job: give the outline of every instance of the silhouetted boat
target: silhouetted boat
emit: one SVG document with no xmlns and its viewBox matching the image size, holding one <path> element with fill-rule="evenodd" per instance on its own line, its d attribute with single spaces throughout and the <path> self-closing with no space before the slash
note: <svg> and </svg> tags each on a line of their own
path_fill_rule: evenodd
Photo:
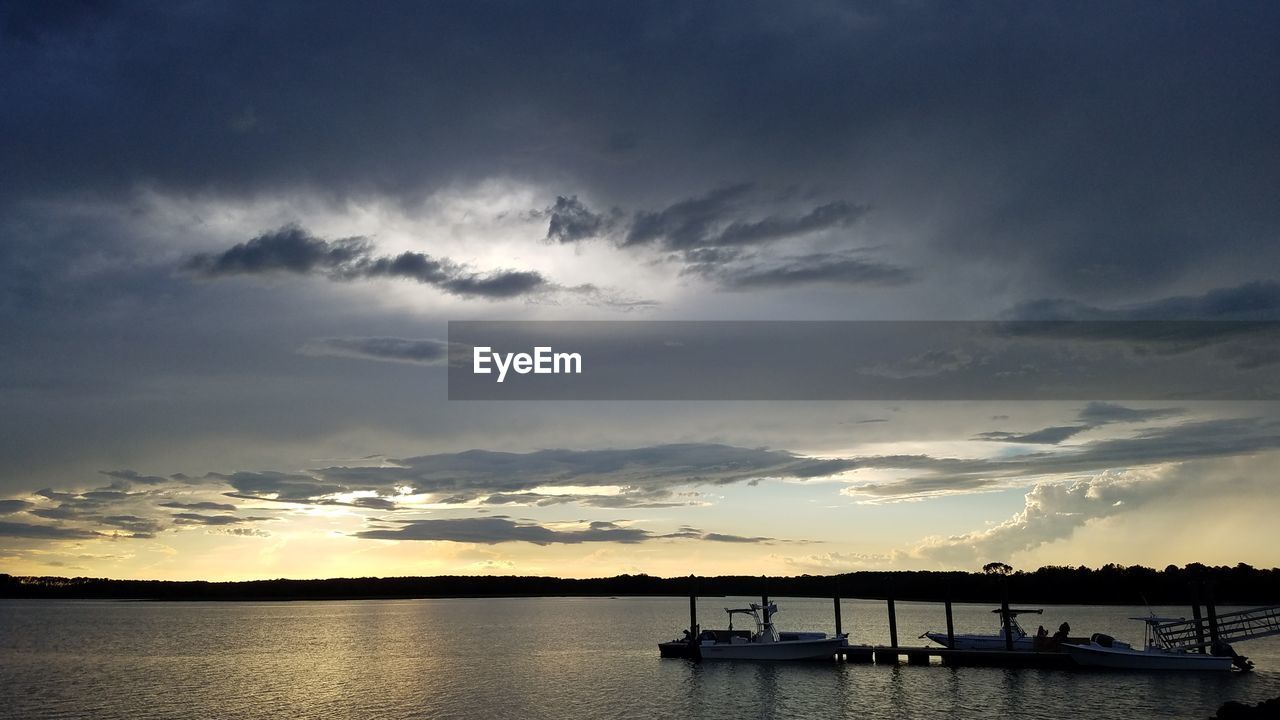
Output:
<svg viewBox="0 0 1280 720">
<path fill-rule="evenodd" d="M 1102 633 L 1094 633 L 1087 644 L 1066 644 L 1062 646 L 1077 664 L 1087 667 L 1132 670 L 1227 671 L 1235 665 L 1244 670 L 1252 669 L 1252 663 L 1242 656 L 1237 656 L 1228 644 L 1223 643 L 1211 653 L 1195 652 L 1167 647 L 1159 631 L 1160 624 L 1182 621 L 1181 618 L 1161 618 L 1152 616 L 1143 618 L 1131 618 L 1145 623 L 1144 646 L 1140 650 Z"/>
<path fill-rule="evenodd" d="M 931 631 L 925 633 L 920 637 L 929 639 L 945 647 L 960 650 L 1007 650 L 1003 621 L 996 634 L 953 634 L 951 643 L 946 633 Z M 1007 612 L 1013 644 L 1013 649 L 1017 651 L 1030 651 L 1034 649 L 1034 638 L 1028 635 L 1017 621 L 1018 614 L 1041 614 L 1043 609 L 1011 609 Z M 1003 611 L 998 608 L 991 612 L 999 614 Z"/>
<path fill-rule="evenodd" d="M 701 633 L 697 649 L 704 660 L 808 660 L 831 659 L 839 648 L 846 642 L 844 637 L 830 637 L 820 632 L 778 632 L 772 621 L 772 615 L 777 612 L 776 604 L 761 605 L 753 603 L 746 608 L 726 609 L 730 619 L 728 631 L 722 635 L 713 631 Z M 750 615 L 756 623 L 756 632 L 735 631 L 732 624 L 734 614 Z"/>
</svg>

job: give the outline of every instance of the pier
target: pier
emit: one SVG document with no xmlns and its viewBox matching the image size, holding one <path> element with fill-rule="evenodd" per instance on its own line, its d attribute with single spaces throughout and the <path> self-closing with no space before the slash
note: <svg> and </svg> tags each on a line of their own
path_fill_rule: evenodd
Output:
<svg viewBox="0 0 1280 720">
<path fill-rule="evenodd" d="M 895 600 L 892 596 L 884 598 L 890 642 L 886 645 L 839 645 L 830 658 L 837 662 L 886 665 L 965 667 L 1015 667 L 1060 669 L 1078 666 L 1069 653 L 1057 648 L 1063 643 L 1087 644 L 1090 638 L 1070 637 L 1062 636 L 1039 636 L 1032 649 L 1016 649 L 1013 636 L 1014 618 L 1021 613 L 1037 613 L 1041 610 L 1011 609 L 1007 592 L 1002 592 L 999 608 L 993 611 L 1001 616 L 1003 648 L 956 649 L 952 602 L 949 598 L 942 601 L 946 624 L 946 646 L 905 646 L 899 644 Z M 1280 605 L 1218 615 L 1210 592 L 1205 608 L 1207 617 L 1201 613 L 1200 587 L 1194 585 L 1195 602 L 1192 606 L 1192 621 L 1155 619 L 1155 629 L 1164 646 L 1194 653 L 1209 653 L 1209 645 L 1280 634 Z M 659 644 L 663 657 L 701 658 L 695 589 L 690 595 L 690 624 L 684 640 Z M 839 584 L 832 593 L 835 638 L 845 638 Z M 759 607 L 764 609 L 764 622 L 769 623 L 769 596 L 765 594 Z"/>
<path fill-rule="evenodd" d="M 954 667 L 971 666 L 1063 668 L 1073 667 L 1073 662 L 1067 653 L 1051 651 L 959 650 L 941 647 L 928 647 L 853 645 L 839 649 L 835 657 L 836 661 L 883 665 L 898 665 L 905 664 L 918 666 L 937 665 Z"/>
</svg>

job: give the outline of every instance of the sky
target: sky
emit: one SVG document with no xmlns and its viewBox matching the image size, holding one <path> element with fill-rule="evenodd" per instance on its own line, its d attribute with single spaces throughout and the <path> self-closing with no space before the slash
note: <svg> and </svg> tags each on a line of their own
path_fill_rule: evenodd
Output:
<svg viewBox="0 0 1280 720">
<path fill-rule="evenodd" d="M 869 569 L 973 569 L 997 560 L 1025 569 L 1051 564 L 1280 564 L 1270 528 L 1280 508 L 1274 469 L 1280 456 L 1276 336 L 1167 342 L 1141 356 L 1205 358 L 1257 391 L 1255 400 L 1203 398 L 1172 382 L 1166 396 L 876 401 L 450 401 L 445 371 L 450 320 L 1280 321 L 1280 7 L 1273 3 L 982 2 L 122 3 L 84 1 L 4 4 L 0 25 L 0 573 L 213 580 L 452 574 L 818 574 Z M 933 353 L 922 357 L 936 376 L 982 364 L 971 357 Z M 1065 361 L 1096 362 L 1079 337 Z"/>
</svg>

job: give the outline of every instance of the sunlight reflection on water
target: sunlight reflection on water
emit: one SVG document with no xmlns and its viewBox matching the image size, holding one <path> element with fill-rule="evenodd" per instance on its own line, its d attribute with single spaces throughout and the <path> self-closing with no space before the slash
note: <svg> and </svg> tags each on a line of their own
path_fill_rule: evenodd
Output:
<svg viewBox="0 0 1280 720">
<path fill-rule="evenodd" d="M 524 599 L 247 603 L 154 603 L 91 601 L 0 601 L 0 718 L 497 718 L 650 718 L 654 717 L 731 718 L 954 718 L 1099 716 L 1208 718 L 1225 699 L 1255 701 L 1280 695 L 1280 638 L 1251 641 L 1236 648 L 1257 661 L 1259 671 L 1249 675 L 1184 675 L 829 664 L 696 663 L 658 658 L 656 642 L 676 636 L 687 621 L 687 600 L 676 598 L 544 598 Z M 1027 622 L 1053 628 L 1068 619 L 1077 633 L 1102 632 L 1137 641 L 1140 626 L 1124 618 L 1145 613 L 1143 608 L 1055 607 Z M 845 627 L 854 642 L 886 643 L 888 632 L 883 603 L 851 600 L 843 603 Z M 832 611 L 829 599 L 779 599 L 781 629 L 832 630 Z M 939 605 L 899 602 L 899 640 L 904 645 L 924 643 L 915 636 L 943 624 Z M 957 631 L 991 629 L 990 605 L 956 605 Z M 698 609 L 704 626 L 721 625 L 721 607 L 739 605 L 746 599 L 703 598 Z M 1156 608 L 1162 614 L 1184 615 L 1184 608 Z"/>
</svg>

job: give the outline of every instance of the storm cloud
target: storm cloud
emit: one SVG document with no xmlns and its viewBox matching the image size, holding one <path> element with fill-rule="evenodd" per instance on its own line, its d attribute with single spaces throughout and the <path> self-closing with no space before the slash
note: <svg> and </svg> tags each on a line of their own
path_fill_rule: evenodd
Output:
<svg viewBox="0 0 1280 720">
<path fill-rule="evenodd" d="M 261 534 L 173 515 L 232 517 L 247 505 L 328 543 L 317 518 L 346 518 L 332 548 L 358 546 L 351 532 L 524 537 L 549 543 L 707 541 L 791 534 L 782 518 L 812 518 L 814 534 L 835 538 L 845 521 L 809 513 L 808 499 L 878 502 L 1090 480 L 1089 489 L 1045 488 L 1032 499 L 1063 514 L 1113 512 L 1076 497 L 1091 490 L 1136 506 L 1140 477 L 1101 475 L 1200 460 L 1225 463 L 1276 451 L 1275 422 L 1249 406 L 1208 410 L 1215 386 L 1190 371 L 1075 393 L 1072 374 L 1099 359 L 1155 370 L 1199 366 L 1242 382 L 1249 398 L 1275 397 L 1276 336 L 1258 330 L 1280 317 L 1280 5 L 1261 3 L 7 3 L 0 6 L 0 527 L 6 549 L 159 538 L 127 560 L 91 560 L 87 572 L 190 577 L 188 547 L 202 558 L 234 557 L 244 575 L 316 571 L 310 542 L 287 542 L 272 556 L 203 551 Z M 1036 333 L 994 338 L 1016 352 L 991 364 L 982 344 L 877 347 L 865 363 L 825 364 L 872 387 L 964 387 L 988 402 L 1066 386 L 1072 405 L 984 407 L 960 414 L 679 402 L 535 404 L 447 401 L 439 364 L 444 324 L 452 319 L 589 320 L 631 309 L 651 320 L 1045 320 Z M 526 507 L 535 519 L 468 525 L 359 526 L 374 510 L 389 519 Z M 1181 335 L 1134 334 L 1135 324 L 1161 320 L 1209 320 Z M 664 518 L 635 541 L 639 522 L 555 524 L 549 518 Z M 983 503 L 953 502 L 973 528 L 995 519 Z M 393 552 L 366 555 L 378 570 L 414 571 Z M 164 533 L 183 531 L 182 559 L 162 560 Z M 18 561 L 25 573 L 49 572 L 36 550 Z M 830 395 L 821 372 L 792 373 Z M 602 572 L 631 571 L 626 560 L 598 560 Z M 1086 401 L 1152 399 L 1148 409 Z M 892 423 L 844 425 L 851 417 L 893 417 Z M 742 509 L 738 525 L 702 518 Z M 834 563 L 868 548 L 831 547 Z"/>
<path fill-rule="evenodd" d="M 558 196 L 554 204 L 543 211 L 549 218 L 546 239 L 562 243 L 570 243 L 599 237 L 608 231 L 616 217 L 612 218 L 602 213 L 593 212 L 576 196 Z"/>
</svg>

